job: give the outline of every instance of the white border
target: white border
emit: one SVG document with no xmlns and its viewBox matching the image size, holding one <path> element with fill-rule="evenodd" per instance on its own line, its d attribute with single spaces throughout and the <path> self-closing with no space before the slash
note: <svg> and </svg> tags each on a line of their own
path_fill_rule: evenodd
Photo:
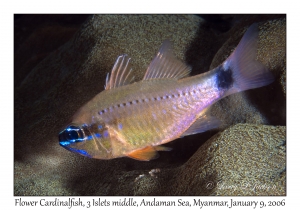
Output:
<svg viewBox="0 0 300 210">
<path fill-rule="evenodd" d="M 0 115 L 2 148 L 1 155 L 1 208 L 5 209 L 5 207 L 16 208 L 14 205 L 13 188 L 13 107 L 14 100 L 13 95 L 13 14 L 16 13 L 192 13 L 196 14 L 203 13 L 237 13 L 241 14 L 248 13 L 287 13 L 287 52 L 288 60 L 287 67 L 288 71 L 287 76 L 287 118 L 288 122 L 287 131 L 287 174 L 288 178 L 287 183 L 287 197 L 234 197 L 234 199 L 241 200 L 269 200 L 271 199 L 278 200 L 285 198 L 287 208 L 298 206 L 296 194 L 299 194 L 299 161 L 299 140 L 297 131 L 299 123 L 299 78 L 299 20 L 298 5 L 292 3 L 297 1 L 273 3 L 275 2 L 270 0 L 264 1 L 259 0 L 243 1 L 238 0 L 232 1 L 223 1 L 219 0 L 209 1 L 193 1 L 189 0 L 181 1 L 159 1 L 155 0 L 147 1 L 84 1 L 63 1 L 59 0 L 49 1 L 6 1 L 0 2 L 1 14 L 1 65 L 0 76 L 1 104 Z M 211 200 L 230 199 L 229 197 L 204 197 L 203 199 Z M 175 200 L 179 197 L 163 197 L 162 199 Z M 42 199 L 43 197 L 26 197 L 29 199 Z M 183 199 L 191 199 L 194 197 L 183 197 Z M 110 199 L 117 199 L 117 197 L 106 197 Z M 85 196 L 83 199 L 92 199 Z M 137 201 L 143 198 L 138 196 Z M 63 210 L 67 207 L 59 207 Z M 44 197 L 49 199 L 52 197 Z"/>
</svg>

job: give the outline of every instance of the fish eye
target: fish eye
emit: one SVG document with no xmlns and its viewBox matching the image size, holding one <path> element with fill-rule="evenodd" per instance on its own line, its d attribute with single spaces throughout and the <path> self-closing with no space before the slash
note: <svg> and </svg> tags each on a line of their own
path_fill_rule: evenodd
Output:
<svg viewBox="0 0 300 210">
<path fill-rule="evenodd" d="M 76 142 L 80 142 L 84 140 L 84 135 L 80 127 L 71 125 L 72 126 L 69 126 L 61 132 L 59 134 L 59 142 L 61 146 L 67 146 L 71 144 Z"/>
</svg>

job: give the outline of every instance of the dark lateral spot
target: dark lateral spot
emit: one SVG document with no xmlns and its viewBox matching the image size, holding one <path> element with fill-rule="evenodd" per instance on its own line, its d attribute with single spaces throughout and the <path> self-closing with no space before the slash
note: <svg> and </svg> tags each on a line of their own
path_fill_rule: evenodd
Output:
<svg viewBox="0 0 300 210">
<path fill-rule="evenodd" d="M 218 67 L 217 68 L 217 76 L 216 80 L 218 89 L 230 89 L 228 88 L 232 87 L 234 80 L 233 82 L 232 71 L 230 68 L 226 70 L 224 69 L 222 65 Z"/>
</svg>

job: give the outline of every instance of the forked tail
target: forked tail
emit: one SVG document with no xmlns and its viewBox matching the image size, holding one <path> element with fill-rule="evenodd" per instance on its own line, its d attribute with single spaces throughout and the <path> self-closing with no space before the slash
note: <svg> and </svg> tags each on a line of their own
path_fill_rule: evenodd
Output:
<svg viewBox="0 0 300 210">
<path fill-rule="evenodd" d="M 246 90 L 261 87 L 269 84 L 274 81 L 274 77 L 270 71 L 262 64 L 256 60 L 257 53 L 258 39 L 258 25 L 255 23 L 250 26 L 242 38 L 240 42 L 234 52 L 226 59 L 221 66 L 217 67 L 217 75 L 218 87 L 224 89 L 228 89 L 225 94 L 227 95 Z"/>
</svg>

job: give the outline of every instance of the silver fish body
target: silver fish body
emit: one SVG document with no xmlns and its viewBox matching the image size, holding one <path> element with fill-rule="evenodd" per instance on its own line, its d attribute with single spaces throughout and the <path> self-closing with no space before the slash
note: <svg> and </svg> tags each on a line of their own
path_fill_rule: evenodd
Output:
<svg viewBox="0 0 300 210">
<path fill-rule="evenodd" d="M 125 55 L 120 56 L 117 60 L 110 76 L 106 82 L 106 90 L 98 94 L 75 114 L 70 125 L 59 134 L 60 144 L 67 149 L 85 156 L 102 159 L 108 159 L 126 156 L 140 160 L 149 160 L 158 156 L 156 151 L 169 149 L 161 145 L 183 136 L 203 132 L 218 126 L 219 122 L 216 118 L 209 116 L 207 110 L 214 103 L 222 98 L 234 93 L 267 85 L 273 81 L 273 76 L 264 66 L 255 60 L 258 31 L 257 24 L 249 28 L 236 49 L 225 62 L 218 67 L 203 74 L 190 77 L 186 77 L 191 70 L 172 54 L 170 43 L 165 42 L 148 68 L 143 80 L 135 83 L 131 83 L 132 73 L 129 67 L 130 58 Z"/>
</svg>

